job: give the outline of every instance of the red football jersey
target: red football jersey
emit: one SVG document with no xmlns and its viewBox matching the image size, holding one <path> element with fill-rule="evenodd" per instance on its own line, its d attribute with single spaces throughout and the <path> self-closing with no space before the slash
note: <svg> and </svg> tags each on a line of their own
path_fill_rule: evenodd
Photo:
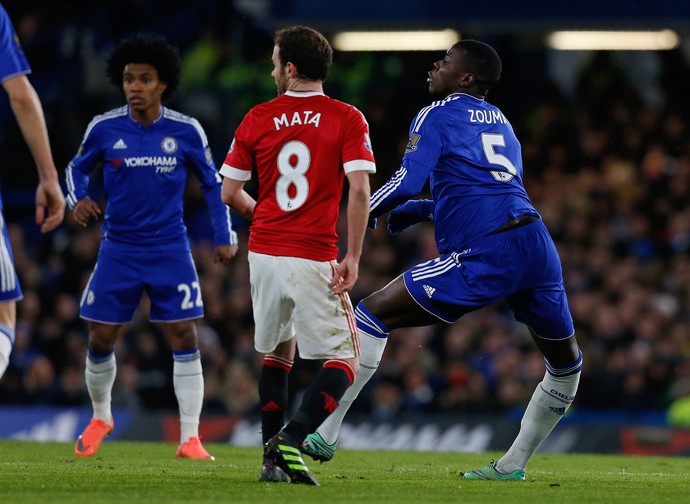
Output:
<svg viewBox="0 0 690 504">
<path fill-rule="evenodd" d="M 288 91 L 277 98 L 252 108 L 238 127 L 221 171 L 222 175 L 237 180 L 249 181 L 253 168 L 257 172 L 259 189 L 253 220 L 250 227 L 249 250 L 262 254 L 298 257 L 320 261 L 338 259 L 336 227 L 346 172 L 358 170 L 375 172 L 375 162 L 370 143 L 368 125 L 362 113 L 352 106 L 316 92 L 294 92 Z"/>
</svg>

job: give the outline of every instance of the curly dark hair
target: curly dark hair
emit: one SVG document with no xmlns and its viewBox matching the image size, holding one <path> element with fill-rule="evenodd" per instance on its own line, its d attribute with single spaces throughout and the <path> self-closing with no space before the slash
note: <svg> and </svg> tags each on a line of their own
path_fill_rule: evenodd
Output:
<svg viewBox="0 0 690 504">
<path fill-rule="evenodd" d="M 123 40 L 113 52 L 107 61 L 106 74 L 112 84 L 121 89 L 122 84 L 124 67 L 128 64 L 132 63 L 149 64 L 156 68 L 161 82 L 165 82 L 167 86 L 162 96 L 163 99 L 170 98 L 179 85 L 181 76 L 181 62 L 178 49 L 170 44 L 164 37 L 154 34 L 141 33 L 133 35 Z"/>
<path fill-rule="evenodd" d="M 319 32 L 311 28 L 303 26 L 294 26 L 276 31 L 274 42 L 279 48 L 280 63 L 284 66 L 290 61 L 295 65 L 299 76 L 311 81 L 324 81 L 327 77 L 333 60 L 333 50 L 326 38 Z"/>
</svg>

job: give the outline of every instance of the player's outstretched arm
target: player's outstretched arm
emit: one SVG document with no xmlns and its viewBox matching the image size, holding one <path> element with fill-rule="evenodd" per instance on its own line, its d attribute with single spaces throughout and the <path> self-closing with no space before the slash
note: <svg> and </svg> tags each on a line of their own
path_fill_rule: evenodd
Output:
<svg viewBox="0 0 690 504">
<path fill-rule="evenodd" d="M 396 235 L 403 231 L 409 227 L 418 223 L 423 222 L 433 221 L 433 216 L 435 205 L 434 200 L 410 200 L 395 208 L 389 214 L 387 224 L 387 229 L 392 235 Z"/>
<path fill-rule="evenodd" d="M 36 223 L 41 226 L 41 231 L 45 233 L 54 229 L 61 224 L 64 218 L 65 206 L 65 199 L 59 184 L 57 173 L 49 143 L 49 139 L 42 106 L 39 98 L 35 90 L 25 75 L 19 75 L 4 82 L 3 86 L 9 97 L 11 107 L 21 131 L 36 164 L 39 180 L 36 192 Z"/>
</svg>

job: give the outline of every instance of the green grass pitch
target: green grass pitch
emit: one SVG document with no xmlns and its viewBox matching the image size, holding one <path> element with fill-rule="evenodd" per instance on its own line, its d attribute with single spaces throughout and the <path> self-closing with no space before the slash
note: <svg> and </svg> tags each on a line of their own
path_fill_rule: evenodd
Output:
<svg viewBox="0 0 690 504">
<path fill-rule="evenodd" d="M 344 502 L 361 503 L 519 503 L 637 503 L 690 502 L 690 459 L 683 457 L 673 458 L 567 454 L 535 454 L 527 469 L 527 480 L 523 482 L 495 482 L 462 480 L 460 472 L 485 465 L 499 453 L 480 454 L 420 452 L 340 450 L 332 462 L 321 464 L 307 459 L 312 473 L 321 483 L 321 488 L 281 483 L 258 483 L 261 453 L 259 448 L 239 448 L 224 444 L 206 444 L 207 449 L 217 457 L 214 462 L 175 459 L 175 445 L 147 442 L 105 441 L 96 457 L 88 459 L 77 458 L 73 453 L 73 444 L 1 440 L 0 445 L 0 503 L 68 503 L 83 502 L 88 504 L 107 503 L 123 504 L 142 502 L 150 504 L 197 503 L 256 503 L 331 504 Z"/>
</svg>

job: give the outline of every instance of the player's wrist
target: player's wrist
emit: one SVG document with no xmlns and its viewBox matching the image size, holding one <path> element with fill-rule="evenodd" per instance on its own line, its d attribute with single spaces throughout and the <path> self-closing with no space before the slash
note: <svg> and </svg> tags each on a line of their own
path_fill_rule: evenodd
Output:
<svg viewBox="0 0 690 504">
<path fill-rule="evenodd" d="M 418 207 L 418 215 L 422 221 L 433 221 L 433 217 L 435 205 L 433 200 L 420 200 Z"/>
</svg>

